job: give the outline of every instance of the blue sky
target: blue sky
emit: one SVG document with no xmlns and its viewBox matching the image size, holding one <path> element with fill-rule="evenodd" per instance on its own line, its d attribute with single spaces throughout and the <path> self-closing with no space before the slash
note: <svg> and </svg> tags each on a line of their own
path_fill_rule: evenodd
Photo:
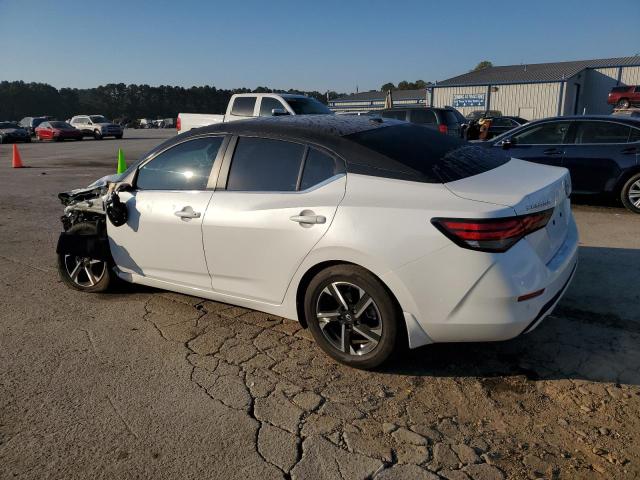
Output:
<svg viewBox="0 0 640 480">
<path fill-rule="evenodd" d="M 0 80 L 44 81 L 58 87 L 91 87 L 107 83 L 135 83 L 183 85 L 214 85 L 221 88 L 268 86 L 274 88 L 348 92 L 378 88 L 387 81 L 440 80 L 465 72 L 485 58 L 498 65 L 624 56 L 640 53 L 640 29 L 621 26 L 621 19 L 640 19 L 640 0 L 618 0 L 612 4 L 592 0 L 466 1 L 349 1 L 216 1 L 54 0 L 0 0 Z"/>
</svg>

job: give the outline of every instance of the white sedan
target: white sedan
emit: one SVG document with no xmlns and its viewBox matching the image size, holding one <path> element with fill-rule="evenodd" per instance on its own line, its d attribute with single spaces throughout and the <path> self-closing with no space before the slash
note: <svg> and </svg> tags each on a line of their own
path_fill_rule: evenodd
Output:
<svg viewBox="0 0 640 480">
<path fill-rule="evenodd" d="M 435 342 L 466 342 L 507 340 L 532 330 L 552 311 L 569 284 L 577 264 L 578 236 L 569 201 L 571 186 L 567 170 L 525 162 L 405 122 L 370 117 L 303 116 L 260 119 L 203 127 L 170 139 L 110 183 L 59 195 L 66 208 L 57 252 L 61 277 L 69 286 L 86 291 L 103 291 L 116 276 L 123 280 L 251 308 L 299 321 L 310 330 L 320 347 L 338 361 L 360 368 L 374 368 L 386 360 L 396 347 L 406 344 L 412 348 Z"/>
</svg>

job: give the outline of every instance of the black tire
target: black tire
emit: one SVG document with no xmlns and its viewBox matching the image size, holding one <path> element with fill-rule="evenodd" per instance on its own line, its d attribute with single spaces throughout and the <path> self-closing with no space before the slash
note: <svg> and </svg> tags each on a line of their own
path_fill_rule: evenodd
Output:
<svg viewBox="0 0 640 480">
<path fill-rule="evenodd" d="M 384 285 L 373 275 L 363 268 L 353 265 L 336 265 L 321 271 L 312 279 L 306 290 L 304 300 L 304 310 L 308 327 L 319 346 L 330 356 L 337 361 L 358 369 L 373 369 L 384 363 L 393 353 L 400 338 L 401 315 L 396 303 Z M 339 307 L 338 297 L 343 298 L 349 309 Z M 361 305 L 368 304 L 358 315 L 356 311 L 359 301 Z M 321 313 L 331 313 L 330 317 L 318 318 L 319 309 Z M 366 332 L 371 338 L 364 336 L 358 332 Z M 339 296 L 335 294 L 334 288 L 338 289 Z M 371 301 L 363 301 L 368 296 Z M 336 345 L 344 345 L 341 349 Z M 338 316 L 339 311 L 343 312 Z"/>
<path fill-rule="evenodd" d="M 31 143 L 32 140 L 31 137 L 29 137 L 24 141 L 27 143 Z"/>
<path fill-rule="evenodd" d="M 83 139 L 82 135 L 81 137 L 76 138 L 76 141 L 82 141 Z"/>
<path fill-rule="evenodd" d="M 624 185 L 620 194 L 623 205 L 630 211 L 637 214 L 640 214 L 640 173 L 639 173 L 632 176 Z"/>
<path fill-rule="evenodd" d="M 71 256 L 73 255 L 58 254 L 57 259 L 58 272 L 61 279 L 68 287 L 81 291 L 93 293 L 106 291 L 114 280 L 114 275 L 112 272 L 110 262 L 87 259 Z M 78 223 L 68 230 L 69 233 L 86 234 L 97 234 L 97 225 L 90 223 Z M 93 282 L 88 274 L 87 267 L 93 276 Z M 78 267 L 79 271 L 73 276 L 75 270 L 74 267 Z M 81 261 L 81 266 L 78 266 Z"/>
<path fill-rule="evenodd" d="M 122 139 L 123 137 L 122 133 L 121 135 L 116 135 L 115 138 L 118 139 Z"/>
<path fill-rule="evenodd" d="M 93 136 L 95 140 L 101 140 L 104 138 L 99 130 L 95 130 L 93 133 Z"/>
<path fill-rule="evenodd" d="M 616 107 L 619 108 L 624 109 L 629 108 L 630 104 L 629 100 L 624 98 L 622 99 L 621 99 L 617 102 Z"/>
</svg>

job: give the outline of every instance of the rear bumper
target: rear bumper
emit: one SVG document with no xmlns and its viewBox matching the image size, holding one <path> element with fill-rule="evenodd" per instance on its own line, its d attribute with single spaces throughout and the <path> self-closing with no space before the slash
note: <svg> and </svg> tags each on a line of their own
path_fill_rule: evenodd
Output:
<svg viewBox="0 0 640 480">
<path fill-rule="evenodd" d="M 413 315 L 432 342 L 471 342 L 507 340 L 534 329 L 550 314 L 568 287 L 576 269 L 578 249 L 578 235 L 575 221 L 571 218 L 565 240 L 546 265 L 525 238 L 508 251 L 500 254 L 481 254 L 454 246 L 446 248 L 393 272 L 396 278 L 404 288 L 394 289 L 403 310 Z M 518 297 L 542 290 L 542 294 L 528 300 L 518 301 Z"/>
</svg>

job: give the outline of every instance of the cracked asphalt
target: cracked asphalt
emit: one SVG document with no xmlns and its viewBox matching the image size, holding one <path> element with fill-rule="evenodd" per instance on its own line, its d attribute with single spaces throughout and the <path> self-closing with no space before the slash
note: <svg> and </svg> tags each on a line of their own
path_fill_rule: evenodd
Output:
<svg viewBox="0 0 640 480">
<path fill-rule="evenodd" d="M 309 333 L 294 322 L 238 307 L 127 284 L 105 294 L 83 294 L 67 289 L 57 278 L 54 253 L 62 207 L 56 199 L 57 192 L 85 185 L 115 169 L 118 145 L 131 160 L 155 145 L 172 131 L 126 131 L 127 139 L 19 146 L 27 169 L 10 170 L 10 146 L 0 145 L 0 382 L 0 478 L 110 478 L 413 479 L 594 478 L 623 479 L 640 477 L 640 294 L 637 287 L 640 268 L 640 217 L 609 206 L 576 205 L 574 209 L 581 236 L 580 265 L 574 282 L 554 314 L 530 335 L 503 343 L 431 345 L 405 353 L 379 372 L 361 372 L 333 363 L 313 344 Z"/>
</svg>

